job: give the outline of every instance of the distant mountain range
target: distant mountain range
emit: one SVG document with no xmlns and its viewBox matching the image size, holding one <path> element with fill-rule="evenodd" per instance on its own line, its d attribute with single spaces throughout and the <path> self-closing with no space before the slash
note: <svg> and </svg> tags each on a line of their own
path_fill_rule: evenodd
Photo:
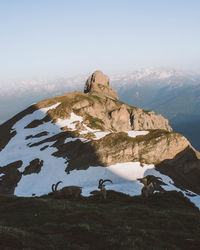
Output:
<svg viewBox="0 0 200 250">
<path fill-rule="evenodd" d="M 178 72 L 174 70 L 168 71 L 154 71 L 145 69 L 147 70 L 137 71 L 133 73 L 114 80 L 115 88 L 117 88 L 120 96 L 131 104 L 133 105 L 140 106 L 147 109 L 153 109 L 158 112 L 164 114 L 168 119 L 172 119 L 181 114 L 192 114 L 197 115 L 200 99 L 200 74 L 191 74 L 182 72 Z"/>
<path fill-rule="evenodd" d="M 138 106 L 144 109 L 151 110 L 161 114 L 168 119 L 174 130 L 183 134 L 187 137 L 196 148 L 200 150 L 200 125 L 200 75 L 198 72 L 190 73 L 181 72 L 173 70 L 167 71 L 159 71 L 146 69 L 142 71 L 138 71 L 122 77 L 115 81 L 120 99 L 128 103 L 129 105 Z"/>
<path fill-rule="evenodd" d="M 140 107 L 147 110 L 153 110 L 157 113 L 161 114 L 168 119 L 174 130 L 185 135 L 198 150 L 200 150 L 200 125 L 200 71 L 190 72 L 177 71 L 173 69 L 168 70 L 164 69 L 142 69 L 140 70 L 111 76 L 111 87 L 114 87 L 118 92 L 119 98 L 130 105 Z M 83 83 L 86 81 L 87 75 L 82 75 L 71 78 L 61 78 L 53 80 L 43 79 L 35 79 L 30 81 L 16 82 L 8 84 L 6 88 L 2 87 L 0 94 L 0 121 L 4 121 L 8 119 L 16 113 L 33 103 L 45 98 L 47 98 L 62 94 L 76 90 L 82 90 Z"/>
</svg>

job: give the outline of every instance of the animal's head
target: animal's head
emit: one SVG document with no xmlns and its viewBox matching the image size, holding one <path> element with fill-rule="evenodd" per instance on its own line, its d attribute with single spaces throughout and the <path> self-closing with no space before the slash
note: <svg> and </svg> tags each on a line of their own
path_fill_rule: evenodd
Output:
<svg viewBox="0 0 200 250">
<path fill-rule="evenodd" d="M 106 180 L 100 179 L 99 182 L 98 188 L 100 189 L 104 186 L 105 188 L 105 185 L 103 185 L 104 183 L 109 181 L 110 182 L 112 183 L 113 182 L 109 179 L 104 179 Z"/>
<path fill-rule="evenodd" d="M 145 177 L 144 178 L 140 178 L 136 179 L 138 180 L 143 184 L 146 186 L 148 182 L 147 178 Z"/>
<path fill-rule="evenodd" d="M 157 177 L 152 175 L 148 175 L 145 177 L 136 179 L 139 180 L 142 184 L 146 185 L 150 185 L 148 184 L 153 183 L 154 186 L 156 187 L 162 185 L 166 185 L 162 180 L 162 178 L 161 177 Z"/>
</svg>

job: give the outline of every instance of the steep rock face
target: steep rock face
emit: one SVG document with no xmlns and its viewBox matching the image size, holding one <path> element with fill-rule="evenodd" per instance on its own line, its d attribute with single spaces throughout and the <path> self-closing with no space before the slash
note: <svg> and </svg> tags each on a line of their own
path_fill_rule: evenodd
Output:
<svg viewBox="0 0 200 250">
<path fill-rule="evenodd" d="M 169 126 L 168 121 L 169 120 L 165 119 L 162 115 L 157 115 L 152 111 L 144 112 L 142 109 L 138 108 L 136 109 L 134 109 L 132 114 L 133 118 L 133 124 L 132 128 L 135 130 L 139 130 L 144 129 L 144 130 L 153 129 L 163 129 L 168 131 L 172 131 L 172 128 Z"/>
<path fill-rule="evenodd" d="M 163 161 L 156 165 L 156 169 L 160 172 L 172 178 L 176 186 L 183 190 L 187 189 L 199 194 L 200 194 L 200 160 L 199 153 L 190 146 L 188 146 L 173 157 L 173 159 L 167 158 Z"/>
<path fill-rule="evenodd" d="M 96 94 L 102 97 L 105 96 L 109 97 L 110 98 L 118 99 L 117 93 L 115 89 L 110 88 L 110 79 L 100 71 L 95 71 L 87 80 L 84 87 L 84 93 Z"/>
<path fill-rule="evenodd" d="M 112 133 L 106 136 L 100 140 L 93 143 L 95 151 L 98 156 L 100 161 L 106 166 L 115 164 L 119 162 L 140 161 L 141 163 L 152 164 L 157 164 L 161 162 L 166 159 L 173 159 L 179 152 L 183 151 L 186 147 L 190 145 L 187 139 L 183 136 L 179 134 L 175 133 L 171 133 L 164 131 L 155 131 L 157 130 L 149 132 L 147 135 L 138 136 L 134 138 L 129 137 L 126 133 L 122 132 L 116 133 Z"/>
<path fill-rule="evenodd" d="M 185 148 L 190 147 L 189 141 L 183 136 L 177 133 L 173 133 L 159 130 L 155 130 L 150 132 L 146 135 L 141 135 L 134 138 L 130 137 L 127 133 L 123 132 L 114 133 L 110 133 L 101 139 L 99 140 L 93 140 L 89 143 L 83 143 L 80 141 L 73 141 L 70 145 L 66 145 L 62 143 L 57 143 L 56 146 L 58 150 L 54 155 L 58 157 L 70 158 L 66 171 L 70 171 L 74 169 L 86 169 L 90 166 L 100 166 L 98 165 L 109 166 L 117 163 L 126 162 L 134 162 L 138 161 L 142 164 L 158 164 L 162 162 L 166 159 L 174 159 L 177 154 L 185 150 Z M 79 153 L 77 158 L 77 152 Z"/>
<path fill-rule="evenodd" d="M 61 102 L 61 104 L 55 109 L 49 111 L 48 115 L 50 119 L 55 121 L 60 118 L 65 119 L 70 117 L 72 111 L 77 115 L 79 115 L 83 118 L 83 122 L 93 129 L 99 129 L 105 131 L 109 130 L 112 131 L 137 130 L 160 129 L 171 131 L 173 130 L 168 123 L 168 120 L 161 116 L 162 115 L 157 115 L 153 112 L 148 112 L 143 110 L 139 108 L 132 107 L 117 100 L 114 100 L 107 97 L 102 97 L 94 95 L 89 95 L 79 92 L 76 92 L 52 99 L 48 99 L 37 104 L 37 107 L 42 108 L 53 104 L 57 102 Z M 79 123 L 79 129 L 85 129 Z M 70 128 L 66 128 L 66 130 Z"/>
<path fill-rule="evenodd" d="M 126 105 L 121 105 L 121 107 L 117 109 L 111 110 L 111 111 L 107 113 L 110 114 L 111 127 L 118 131 L 129 130 L 131 129 L 131 115 L 128 111 Z"/>
</svg>

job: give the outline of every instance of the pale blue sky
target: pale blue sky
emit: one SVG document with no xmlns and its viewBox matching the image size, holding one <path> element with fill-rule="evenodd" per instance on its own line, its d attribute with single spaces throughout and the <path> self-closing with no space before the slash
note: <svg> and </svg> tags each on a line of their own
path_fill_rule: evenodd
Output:
<svg viewBox="0 0 200 250">
<path fill-rule="evenodd" d="M 200 0 L 195 0 L 104 0 L 98 1 L 90 0 L 0 0 L 0 81 L 7 79 L 19 79 L 35 77 L 46 77 L 69 76 L 80 74 L 89 73 L 97 69 L 101 69 L 108 74 L 129 71 L 143 67 L 171 67 L 183 69 L 193 69 L 200 68 Z"/>
</svg>

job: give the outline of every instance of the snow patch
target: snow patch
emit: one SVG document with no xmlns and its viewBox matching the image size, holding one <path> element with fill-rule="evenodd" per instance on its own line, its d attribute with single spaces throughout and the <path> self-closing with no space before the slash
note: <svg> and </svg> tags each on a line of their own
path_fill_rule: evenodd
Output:
<svg viewBox="0 0 200 250">
<path fill-rule="evenodd" d="M 76 138 L 79 139 L 81 142 L 86 143 L 91 141 L 85 138 Z"/>
<path fill-rule="evenodd" d="M 199 208 L 200 210 L 200 195 L 198 195 L 191 197 L 192 196 L 187 196 L 187 198 L 189 198 L 191 202 L 195 204 L 195 206 Z"/>
<path fill-rule="evenodd" d="M 27 115 L 17 122 L 12 128 L 14 131 L 15 129 L 17 133 L 18 132 L 22 130 L 30 123 L 35 120 L 39 120 L 44 118 L 45 117 L 47 112 L 52 109 L 55 109 L 59 104 L 60 106 L 60 102 L 58 103 L 46 108 L 44 108 L 37 110 L 31 114 Z"/>
<path fill-rule="evenodd" d="M 133 138 L 140 135 L 145 135 L 149 133 L 149 131 L 137 131 L 131 130 L 133 131 L 124 131 L 127 133 L 129 137 L 133 137 Z M 99 131 L 95 131 L 97 132 L 93 132 L 96 138 L 94 138 L 94 140 L 98 140 L 102 138 L 108 134 L 112 133 L 111 132 L 109 131 L 105 132 Z M 116 133 L 118 133 L 118 132 L 114 132 Z M 114 133 L 113 131 L 112 134 L 113 133 Z"/>
<path fill-rule="evenodd" d="M 95 130 L 89 127 L 85 124 L 82 124 L 85 129 L 86 130 L 83 130 L 79 133 L 81 134 L 94 133 L 98 131 L 99 130 Z"/>
<path fill-rule="evenodd" d="M 39 109 L 41 112 L 46 113 L 50 110 L 53 109 L 54 109 L 62 103 L 60 102 L 57 103 L 51 106 L 44 108 Z"/>
<path fill-rule="evenodd" d="M 44 160 L 43 158 L 48 158 L 49 157 L 45 152 L 41 152 L 38 147 L 29 147 L 28 145 L 42 140 L 39 138 L 30 138 L 26 140 L 26 137 L 31 135 L 37 134 L 46 130 L 49 134 L 41 139 L 48 137 L 61 132 L 60 128 L 59 128 L 52 123 L 48 122 L 34 128 L 25 128 L 28 124 L 34 120 L 44 118 L 48 110 L 56 108 L 60 103 L 58 103 L 46 108 L 44 108 L 37 110 L 31 114 L 25 116 L 14 125 L 12 129 L 16 131 L 16 135 L 12 138 L 6 146 L 0 153 L 0 166 L 4 166 L 8 164 L 19 160 L 23 160 L 23 164 L 19 171 L 24 171 L 25 167 L 29 165 L 30 161 L 37 158 Z M 47 143 L 42 145 L 43 146 L 47 145 L 49 146 L 53 143 Z"/>
<path fill-rule="evenodd" d="M 76 122 L 82 122 L 83 120 L 84 119 L 80 116 L 78 116 L 72 112 L 70 118 L 68 119 L 61 119 L 59 118 L 55 124 L 61 128 L 66 126 L 74 131 L 76 126 Z"/>
<path fill-rule="evenodd" d="M 155 168 L 153 164 L 147 165 L 146 163 L 142 168 L 140 162 L 128 162 L 126 163 L 119 163 L 112 165 L 106 168 L 110 169 L 108 170 L 110 171 L 116 175 L 121 177 L 122 178 L 126 180 L 137 180 L 137 178 L 141 178 L 144 177 L 145 172 L 149 169 Z"/>
<path fill-rule="evenodd" d="M 98 140 L 104 137 L 108 134 L 112 132 L 107 131 L 107 132 L 96 131 L 98 132 L 94 132 L 94 134 L 96 138 L 94 138 L 94 140 Z"/>
<path fill-rule="evenodd" d="M 106 167 L 98 166 L 100 167 L 90 167 L 86 170 L 72 170 L 69 175 L 65 173 L 66 166 L 64 163 L 65 159 L 56 158 L 51 156 L 45 160 L 46 164 L 45 163 L 40 172 L 41 173 L 23 176 L 15 190 L 15 195 L 22 196 L 32 196 L 33 192 L 34 194 L 39 195 L 45 194 L 51 192 L 51 185 L 61 180 L 64 182 L 58 186 L 61 188 L 68 185 L 75 185 L 83 187 L 83 196 L 89 196 L 91 191 L 95 190 L 98 186 L 98 182 L 100 178 L 106 179 L 107 177 L 113 181 L 113 185 L 111 184 L 106 185 L 107 189 L 111 189 L 122 192 L 127 193 L 131 195 L 139 195 L 141 191 L 142 186 L 137 180 L 137 178 L 142 178 L 146 170 L 153 167 L 153 165 L 146 165 L 143 167 L 141 167 L 139 162 L 135 162 L 121 163 Z M 48 148 L 49 154 L 52 149 Z"/>
<path fill-rule="evenodd" d="M 135 138 L 137 136 L 141 135 L 145 135 L 149 133 L 149 131 L 136 131 L 132 130 L 134 131 L 124 131 L 129 135 L 127 136 Z"/>
</svg>

